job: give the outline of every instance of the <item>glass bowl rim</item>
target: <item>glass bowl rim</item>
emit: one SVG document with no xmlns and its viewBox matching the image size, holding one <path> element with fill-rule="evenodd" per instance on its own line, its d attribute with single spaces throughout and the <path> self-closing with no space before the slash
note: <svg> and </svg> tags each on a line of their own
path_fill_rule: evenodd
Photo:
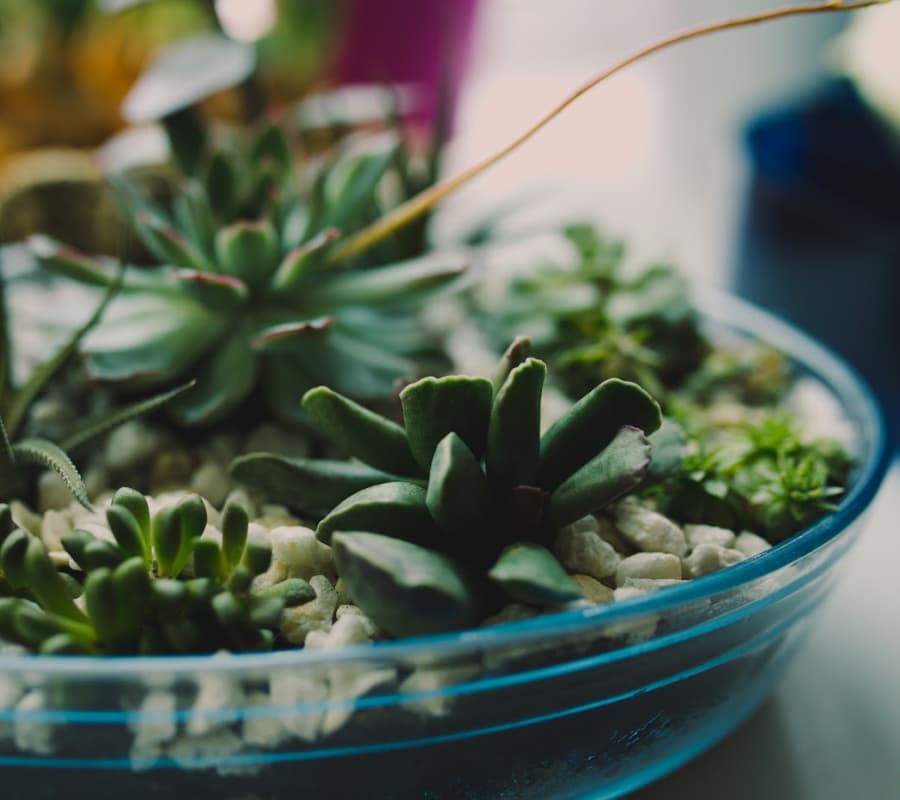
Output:
<svg viewBox="0 0 900 800">
<path fill-rule="evenodd" d="M 600 626 L 620 623 L 647 615 L 664 613 L 739 587 L 793 563 L 836 538 L 863 514 L 876 494 L 886 473 L 889 458 L 885 419 L 874 394 L 860 375 L 836 353 L 775 315 L 719 289 L 692 287 L 690 292 L 703 321 L 721 324 L 758 341 L 771 343 L 823 381 L 841 402 L 842 409 L 855 409 L 864 428 L 863 435 L 874 443 L 865 461 L 859 465 L 856 480 L 836 510 L 778 545 L 729 568 L 660 591 L 608 604 L 546 614 L 496 626 L 329 649 L 291 649 L 261 653 L 230 653 L 148 656 L 50 656 L 27 654 L 0 655 L 0 674 L 25 671 L 42 674 L 71 675 L 88 674 L 123 680 L 151 672 L 182 673 L 247 671 L 318 665 L 329 662 L 396 660 L 447 651 L 512 647 L 538 639 L 561 638 Z"/>
</svg>

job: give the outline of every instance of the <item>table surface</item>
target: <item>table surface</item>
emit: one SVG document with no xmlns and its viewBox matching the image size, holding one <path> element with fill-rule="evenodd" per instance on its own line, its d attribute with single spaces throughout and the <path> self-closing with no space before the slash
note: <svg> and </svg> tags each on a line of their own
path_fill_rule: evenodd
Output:
<svg viewBox="0 0 900 800">
<path fill-rule="evenodd" d="M 847 571 L 817 621 L 811 637 L 778 684 L 770 700 L 744 726 L 702 757 L 653 785 L 629 796 L 628 800 L 670 800 L 674 798 L 746 800 L 847 800 L 896 800 L 900 795 L 900 607 L 895 594 L 900 556 L 900 458 L 889 473 L 870 512 L 865 531 L 850 555 Z"/>
</svg>

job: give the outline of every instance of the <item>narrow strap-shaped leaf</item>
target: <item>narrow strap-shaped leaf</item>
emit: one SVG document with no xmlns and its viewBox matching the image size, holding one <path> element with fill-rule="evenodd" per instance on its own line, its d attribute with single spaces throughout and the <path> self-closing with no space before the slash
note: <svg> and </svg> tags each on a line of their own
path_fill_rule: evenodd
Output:
<svg viewBox="0 0 900 800">
<path fill-rule="evenodd" d="M 338 569 L 356 604 L 382 629 L 398 637 L 430 634 L 470 627 L 478 621 L 480 608 L 478 592 L 467 572 L 451 558 L 404 541 L 367 532 L 341 532 L 334 535 L 332 545 Z"/>
<path fill-rule="evenodd" d="M 191 107 L 186 107 L 162 117 L 161 122 L 168 138 L 170 149 L 176 163 L 182 172 L 187 175 L 195 175 L 201 163 L 203 154 L 207 145 L 208 134 L 196 110 Z"/>
<path fill-rule="evenodd" d="M 92 420 L 68 434 L 62 441 L 60 446 L 66 451 L 73 451 L 85 444 L 99 437 L 130 420 L 151 412 L 161 407 L 195 385 L 194 380 L 172 389 L 158 394 L 128 406 L 115 410 L 101 418 Z"/>
<path fill-rule="evenodd" d="M 662 421 L 659 404 L 637 384 L 617 379 L 610 379 L 600 384 L 578 401 L 546 432 L 541 441 L 538 475 L 538 483 L 541 488 L 552 491 L 607 446 L 623 426 L 631 425 L 649 434 L 656 430 Z"/>
<path fill-rule="evenodd" d="M 174 277 L 185 293 L 204 305 L 217 311 L 228 312 L 238 308 L 245 302 L 249 295 L 249 291 L 246 284 L 238 277 L 207 272 L 200 272 L 193 270 L 178 270 L 174 272 Z"/>
<path fill-rule="evenodd" d="M 174 567 L 182 545 L 182 536 L 181 521 L 174 507 L 166 507 L 157 512 L 153 519 L 151 532 L 153 548 L 158 568 L 159 575 L 163 577 L 177 577 Z"/>
<path fill-rule="evenodd" d="M 365 530 L 431 546 L 439 541 L 438 531 L 426 505 L 426 492 L 422 487 L 406 482 L 390 482 L 365 488 L 345 499 L 320 521 L 316 529 L 316 537 L 329 545 L 336 530 Z"/>
<path fill-rule="evenodd" d="M 84 598 L 88 616 L 98 635 L 100 641 L 110 649 L 114 649 L 113 643 L 116 638 L 116 595 L 112 578 L 113 570 L 105 567 L 92 570 L 85 581 Z"/>
<path fill-rule="evenodd" d="M 215 266 L 197 246 L 177 230 L 170 226 L 153 214 L 141 210 L 134 219 L 134 228 L 139 237 L 149 250 L 160 259 L 161 263 L 202 272 L 216 272 Z"/>
<path fill-rule="evenodd" d="M 398 480 L 396 476 L 354 462 L 319 459 L 292 458 L 268 453 L 254 453 L 237 458 L 231 464 L 230 471 L 235 478 L 250 487 L 260 491 L 272 502 L 279 503 L 317 515 L 327 514 L 343 500 L 361 489 L 378 484 Z"/>
<path fill-rule="evenodd" d="M 73 600 L 67 587 L 54 566 L 44 545 L 39 539 L 32 537 L 27 546 L 24 559 L 24 566 L 28 589 L 38 600 L 41 606 L 46 611 L 79 622 L 85 622 L 86 618 Z"/>
<path fill-rule="evenodd" d="M 58 446 L 47 440 L 35 437 L 25 439 L 13 445 L 13 451 L 17 461 L 39 465 L 54 470 L 62 479 L 73 496 L 88 510 L 92 510 L 89 497 L 79 472 L 66 453 Z"/>
<path fill-rule="evenodd" d="M 241 561 L 246 548 L 249 523 L 249 516 L 243 505 L 235 502 L 228 502 L 224 508 L 221 520 L 222 542 L 222 548 L 228 571 L 232 571 Z"/>
<path fill-rule="evenodd" d="M 486 459 L 487 476 L 492 485 L 505 488 L 533 485 L 536 477 L 540 446 L 541 397 L 547 366 L 537 359 L 530 358 L 512 369 L 496 395 L 491 412 Z"/>
<path fill-rule="evenodd" d="M 518 602 L 534 606 L 555 605 L 579 599 L 583 595 L 578 585 L 564 569 L 550 551 L 538 544 L 529 542 L 510 545 L 502 553 L 488 574 L 491 580 L 500 587 L 507 596 Z"/>
<path fill-rule="evenodd" d="M 333 317 L 321 317 L 315 319 L 303 320 L 271 326 L 262 330 L 257 334 L 252 343 L 255 350 L 262 352 L 288 352 L 307 347 L 312 339 L 325 333 L 333 326 L 335 321 Z M 301 400 L 298 395 L 297 401 Z"/>
<path fill-rule="evenodd" d="M 432 460 L 427 489 L 426 502 L 431 515 L 443 531 L 452 534 L 452 541 L 468 540 L 472 547 L 482 548 L 488 545 L 479 541 L 480 533 L 490 529 L 490 492 L 481 465 L 460 437 L 451 431 L 438 443 Z"/>
<path fill-rule="evenodd" d="M 327 171 L 324 184 L 324 226 L 343 228 L 347 225 L 367 202 L 371 202 L 375 189 L 394 159 L 397 147 L 389 147 L 380 152 L 346 156 L 336 163 Z"/>
<path fill-rule="evenodd" d="M 28 238 L 28 246 L 43 268 L 53 273 L 76 281 L 86 285 L 108 288 L 116 283 L 116 275 L 103 270 L 96 260 L 47 236 L 38 234 Z"/>
<path fill-rule="evenodd" d="M 309 415 L 313 425 L 349 456 L 354 457 L 374 467 L 394 474 L 416 476 L 423 473 L 412 455 L 404 428 L 324 386 L 307 391 L 302 400 L 303 407 Z"/>
<path fill-rule="evenodd" d="M 0 417 L 0 492 L 4 498 L 10 498 L 16 490 L 19 476 L 14 453 L 2 417 Z"/>
<path fill-rule="evenodd" d="M 207 523 L 207 514 L 206 507 L 199 495 L 194 494 L 181 499 L 175 509 L 180 529 L 179 549 L 171 565 L 171 575 L 179 575 L 186 565 L 193 551 L 195 545 L 199 540 L 203 533 Z"/>
<path fill-rule="evenodd" d="M 306 294 L 315 307 L 327 309 L 347 304 L 386 304 L 401 305 L 420 301 L 424 297 L 442 289 L 467 272 L 469 262 L 460 254 L 454 255 L 439 253 L 404 263 L 330 275 L 307 288 Z"/>
<path fill-rule="evenodd" d="M 173 213 L 176 221 L 181 229 L 185 231 L 194 245 L 202 254 L 212 261 L 213 249 L 213 243 L 216 225 L 213 217 L 209 198 L 200 182 L 195 179 L 189 179 L 182 184 L 173 202 Z"/>
<path fill-rule="evenodd" d="M 436 445 L 450 432 L 456 432 L 478 459 L 485 451 L 493 394 L 491 382 L 486 379 L 461 376 L 450 376 L 442 378 L 425 378 L 405 388 L 400 395 L 406 432 L 413 455 L 424 470 L 429 470 Z"/>
<path fill-rule="evenodd" d="M 114 281 L 109 285 L 96 309 L 88 321 L 73 333 L 51 358 L 32 371 L 28 380 L 19 390 L 12 400 L 7 417 L 7 422 L 10 436 L 15 438 L 31 405 L 47 384 L 69 360 L 75 352 L 83 338 L 99 323 L 109 304 L 121 288 L 125 267 L 121 267 Z"/>
<path fill-rule="evenodd" d="M 548 511 L 551 525 L 556 528 L 569 524 L 588 514 L 602 509 L 619 497 L 641 484 L 649 468 L 651 457 L 651 448 L 648 440 L 641 430 L 630 426 L 624 426 L 608 446 L 569 478 L 552 493 Z"/>
</svg>

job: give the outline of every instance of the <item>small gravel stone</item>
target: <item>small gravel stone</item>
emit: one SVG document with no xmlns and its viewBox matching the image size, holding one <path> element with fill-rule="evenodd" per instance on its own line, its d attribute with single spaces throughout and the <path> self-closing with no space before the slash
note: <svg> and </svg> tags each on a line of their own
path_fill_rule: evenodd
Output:
<svg viewBox="0 0 900 800">
<path fill-rule="evenodd" d="M 297 577 L 308 580 L 314 575 L 334 575 L 334 567 L 331 548 L 319 541 L 311 529 L 301 526 L 279 527 L 271 531 L 272 556 L 274 560 L 284 565 L 288 577 Z"/>
<path fill-rule="evenodd" d="M 636 501 L 629 499 L 617 504 L 615 508 L 615 524 L 623 536 L 638 549 L 645 552 L 655 552 L 666 553 L 681 557 L 688 551 L 684 532 L 672 521 L 660 513 L 647 509 Z"/>
<path fill-rule="evenodd" d="M 33 690 L 26 693 L 16 705 L 16 714 L 20 715 L 15 724 L 14 738 L 15 746 L 18 750 L 39 755 L 50 755 L 53 751 L 53 740 L 54 724 L 28 716 L 46 710 L 48 706 L 46 695 L 42 690 Z"/>
<path fill-rule="evenodd" d="M 138 421 L 129 421 L 114 429 L 109 435 L 104 452 L 104 463 L 110 470 L 126 470 L 135 468 L 147 461 L 157 452 L 162 443 L 161 438 L 158 432 Z"/>
<path fill-rule="evenodd" d="M 683 529 L 689 546 L 692 549 L 702 544 L 715 544 L 726 548 L 730 547 L 734 544 L 736 537 L 735 533 L 728 529 L 715 526 L 698 524 L 686 524 Z"/>
<path fill-rule="evenodd" d="M 744 531 L 737 536 L 732 547 L 742 553 L 748 558 L 770 549 L 772 546 L 766 539 L 748 531 Z"/>
<path fill-rule="evenodd" d="M 693 550 L 689 556 L 683 562 L 685 571 L 688 577 L 696 578 L 736 564 L 745 559 L 745 555 L 739 550 L 726 548 L 715 544 L 701 544 Z"/>
<path fill-rule="evenodd" d="M 682 579 L 682 568 L 681 559 L 670 553 L 656 552 L 654 553 L 638 553 L 622 560 L 616 571 L 616 586 L 624 586 L 626 580 L 630 578 L 661 579 Z"/>
<path fill-rule="evenodd" d="M 38 508 L 41 513 L 51 510 L 57 511 L 67 508 L 72 499 L 72 495 L 62 477 L 54 471 L 44 471 L 38 479 Z"/>
<path fill-rule="evenodd" d="M 591 517 L 580 520 L 557 531 L 553 549 L 556 556 L 569 572 L 587 575 L 599 579 L 614 574 L 621 558 L 612 546 L 599 535 L 595 518 Z"/>
<path fill-rule="evenodd" d="M 636 578 L 631 577 L 624 580 L 623 588 L 635 588 L 640 589 L 648 593 L 670 586 L 684 584 L 686 580 L 676 579 L 666 579 Z"/>
<path fill-rule="evenodd" d="M 621 556 L 626 556 L 634 553 L 635 549 L 632 545 L 621 533 L 610 520 L 604 517 L 600 517 L 595 519 L 597 520 L 597 533 L 602 539 L 612 546 L 615 551 Z"/>
<path fill-rule="evenodd" d="M 42 520 L 41 516 L 35 513 L 23 503 L 18 500 L 11 500 L 9 504 L 11 514 L 14 521 L 17 526 L 35 535 L 40 535 Z"/>
<path fill-rule="evenodd" d="M 316 648 L 327 649 L 349 645 L 367 643 L 371 642 L 370 631 L 372 625 L 367 625 L 366 619 L 359 615 L 353 614 L 345 614 L 337 618 L 329 631 L 315 630 L 309 632 L 306 637 L 304 646 L 308 648 Z"/>
<path fill-rule="evenodd" d="M 337 604 L 337 593 L 331 583 L 324 575 L 314 575 L 308 581 L 316 593 L 316 599 L 295 607 L 288 608 L 283 611 L 279 627 L 282 634 L 291 644 L 299 645 L 303 644 L 309 632 L 314 630 L 327 631 L 331 629 Z"/>
<path fill-rule="evenodd" d="M 594 604 L 602 604 L 614 601 L 614 593 L 612 589 L 589 575 L 579 574 L 573 574 L 572 578 L 581 588 L 584 596 L 588 601 Z"/>
<path fill-rule="evenodd" d="M 72 527 L 70 518 L 68 514 L 58 511 L 51 510 L 45 512 L 41 522 L 40 537 L 49 551 L 60 551 L 64 550 L 62 543 L 62 537 L 71 531 Z"/>
<path fill-rule="evenodd" d="M 232 482 L 227 472 L 221 464 L 213 461 L 205 461 L 192 473 L 190 480 L 190 489 L 199 494 L 214 506 L 219 507 L 223 505 L 228 494 L 233 487 Z"/>
</svg>

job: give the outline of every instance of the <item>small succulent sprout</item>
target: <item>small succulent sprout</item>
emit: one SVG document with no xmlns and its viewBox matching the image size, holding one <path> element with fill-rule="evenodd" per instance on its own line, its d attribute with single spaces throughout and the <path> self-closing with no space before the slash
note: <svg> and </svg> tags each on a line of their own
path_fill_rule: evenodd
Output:
<svg viewBox="0 0 900 800">
<path fill-rule="evenodd" d="M 483 378 L 455 376 L 422 379 L 400 392 L 404 424 L 393 423 L 323 386 L 311 390 L 302 398 L 311 421 L 349 455 L 379 470 L 392 470 L 391 478 L 353 491 L 349 481 L 344 484 L 345 496 L 320 520 L 315 535 L 333 547 L 340 573 L 356 603 L 382 628 L 397 635 L 437 631 L 471 623 L 473 607 L 485 614 L 497 594 L 513 601 L 552 607 L 581 597 L 581 590 L 548 549 L 556 529 L 603 508 L 643 485 L 653 459 L 650 436 L 661 426 L 660 406 L 638 385 L 613 378 L 592 389 L 542 436 L 540 420 L 541 397 L 546 371 L 545 363 L 527 356 L 529 341 L 520 338 L 506 354 L 497 373 L 499 386 Z M 284 475 L 277 500 L 307 510 L 321 502 L 302 480 L 321 468 L 322 479 L 333 470 L 306 459 L 282 464 Z M 235 471 L 243 480 L 266 493 L 270 462 L 264 453 L 239 459 Z M 672 470 L 678 460 L 668 451 L 663 466 Z"/>
<path fill-rule="evenodd" d="M 367 148 L 344 151 L 306 187 L 298 177 L 291 147 L 278 127 L 270 126 L 220 150 L 206 146 L 198 162 L 192 155 L 176 182 L 175 200 L 165 209 L 119 178 L 114 178 L 133 231 L 157 261 L 157 266 L 126 272 L 121 290 L 80 345 L 89 373 L 98 380 L 127 384 L 142 390 L 163 389 L 185 378 L 196 378 L 196 384 L 168 404 L 169 413 L 184 426 L 209 426 L 233 412 L 257 389 L 272 412 L 282 419 L 305 422 L 305 412 L 296 399 L 321 382 L 364 400 L 389 398 L 396 381 L 418 375 L 423 363 L 444 361 L 418 319 L 427 299 L 458 284 L 469 264 L 461 252 L 422 253 L 421 248 L 403 248 L 399 238 L 393 249 L 334 269 L 327 258 L 339 230 L 350 230 L 377 217 L 386 204 L 378 189 L 398 171 L 403 159 L 394 138 L 373 140 Z M 32 241 L 37 255 L 46 268 L 83 283 L 108 287 L 113 279 L 105 264 L 45 238 Z"/>
</svg>

